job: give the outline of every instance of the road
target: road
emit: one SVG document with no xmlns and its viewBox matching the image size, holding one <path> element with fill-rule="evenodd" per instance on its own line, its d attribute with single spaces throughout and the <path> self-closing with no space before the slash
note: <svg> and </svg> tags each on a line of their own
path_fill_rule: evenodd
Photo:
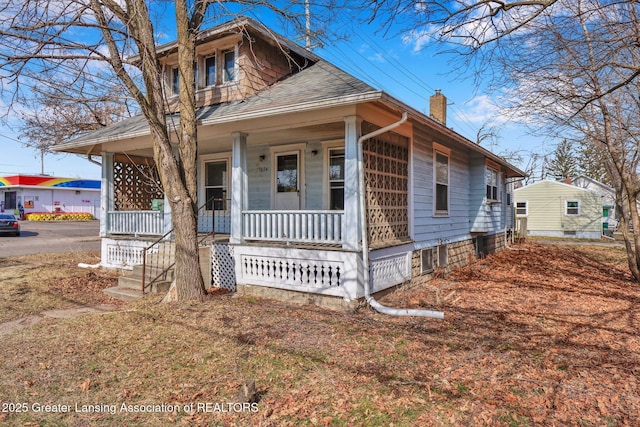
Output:
<svg viewBox="0 0 640 427">
<path fill-rule="evenodd" d="M 56 253 L 80 251 L 100 251 L 99 221 L 65 221 L 55 222 L 21 221 L 21 237 L 0 235 L 0 258 L 4 257 L 46 253 Z"/>
</svg>

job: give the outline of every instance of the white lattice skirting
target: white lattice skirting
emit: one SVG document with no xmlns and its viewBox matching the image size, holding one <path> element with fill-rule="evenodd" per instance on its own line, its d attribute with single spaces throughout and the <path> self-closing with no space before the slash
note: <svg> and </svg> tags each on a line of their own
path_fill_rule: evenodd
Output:
<svg viewBox="0 0 640 427">
<path fill-rule="evenodd" d="M 402 283 L 411 279 L 411 253 L 401 253 L 403 254 L 388 256 L 383 258 L 371 260 L 369 269 L 373 292 L 377 292 Z"/>
<path fill-rule="evenodd" d="M 212 245 L 211 251 L 212 287 L 223 288 L 235 293 L 236 289 L 235 266 L 233 255 L 233 247 L 226 244 L 219 244 L 217 243 Z"/>
<path fill-rule="evenodd" d="M 254 285 L 343 297 L 348 300 L 357 298 L 357 273 L 359 265 L 357 254 L 333 251 L 247 246 L 235 246 L 235 253 L 236 271 L 240 276 L 236 278 L 239 284 Z"/>
<path fill-rule="evenodd" d="M 135 265 L 142 264 L 142 255 L 143 249 L 151 243 L 147 241 L 131 240 L 120 240 L 103 238 L 101 244 L 102 248 L 101 253 L 101 262 L 104 267 L 125 268 L 131 268 Z"/>
<path fill-rule="evenodd" d="M 241 260 L 241 264 L 242 272 L 244 277 L 250 277 L 257 281 L 264 283 L 316 288 L 328 288 L 340 286 L 340 279 L 344 272 L 345 268 L 343 262 L 328 262 L 308 260 L 290 259 L 282 259 L 265 256 L 248 256 L 244 255 Z"/>
</svg>

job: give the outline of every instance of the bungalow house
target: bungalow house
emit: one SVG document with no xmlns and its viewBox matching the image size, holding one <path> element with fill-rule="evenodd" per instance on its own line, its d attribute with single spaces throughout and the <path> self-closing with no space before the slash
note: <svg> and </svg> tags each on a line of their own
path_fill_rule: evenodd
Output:
<svg viewBox="0 0 640 427">
<path fill-rule="evenodd" d="M 13 211 L 21 206 L 25 214 L 32 213 L 89 213 L 98 219 L 100 212 L 100 180 L 65 178 L 43 175 L 13 175 L 0 177 L 0 211 Z"/>
<path fill-rule="evenodd" d="M 565 183 L 551 180 L 544 180 L 514 190 L 515 217 L 527 218 L 527 234 L 533 236 L 566 237 L 600 239 L 602 232 L 602 203 L 601 196 L 594 191 Z"/>
<path fill-rule="evenodd" d="M 507 205 L 505 198 L 507 181 L 524 174 L 498 156 L 446 127 L 446 97 L 439 92 L 431 97 L 431 117 L 370 86 L 252 20 L 244 18 L 199 33 L 197 51 L 198 159 L 199 199 L 203 205 L 199 218 L 200 231 L 214 230 L 218 237 L 211 246 L 210 268 L 212 285 L 246 292 L 278 294 L 316 300 L 353 301 L 363 297 L 366 275 L 373 293 L 463 263 L 478 251 L 485 253 L 501 249 L 505 243 Z M 143 248 L 171 228 L 169 207 L 155 178 L 149 127 L 143 117 L 135 117 L 55 147 L 59 151 L 102 157 L 103 179 L 101 233 L 103 266 L 120 266 L 141 263 Z M 158 47 L 166 73 L 165 88 L 170 106 L 177 94 L 176 43 Z M 171 125 L 179 117 L 177 112 L 167 118 Z"/>
<path fill-rule="evenodd" d="M 583 175 L 573 178 L 571 183 L 576 186 L 594 191 L 601 196 L 602 212 L 602 220 L 604 231 L 612 231 L 616 229 L 618 224 L 618 213 L 616 210 L 616 199 L 615 190 L 611 187 L 598 181 Z"/>
</svg>

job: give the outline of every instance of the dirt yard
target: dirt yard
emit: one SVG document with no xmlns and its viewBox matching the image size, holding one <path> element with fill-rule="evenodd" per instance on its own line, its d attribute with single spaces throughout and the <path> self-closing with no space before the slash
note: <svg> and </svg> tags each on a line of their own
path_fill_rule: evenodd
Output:
<svg viewBox="0 0 640 427">
<path fill-rule="evenodd" d="M 338 313 L 310 306 L 296 306 L 255 298 L 237 298 L 218 292 L 202 304 L 160 305 L 155 297 L 122 306 L 120 310 L 70 319 L 49 319 L 1 337 L 0 362 L 0 422 L 9 425 L 198 425 L 461 426 L 515 426 L 554 425 L 597 426 L 640 425 L 640 317 L 640 289 L 625 270 L 621 249 L 528 245 L 525 251 L 503 251 L 417 289 L 406 287 L 382 299 L 383 304 L 444 310 L 445 320 L 388 317 L 363 308 L 354 313 Z M 30 261 L 3 259 L 0 268 L 3 290 L 9 288 L 23 299 L 16 309 L 6 312 L 8 302 L 0 302 L 4 322 L 80 299 L 105 304 L 98 289 L 114 279 L 104 272 L 77 272 L 73 280 L 35 268 L 27 273 L 42 278 L 40 287 L 8 270 Z M 255 394 L 243 405 L 242 385 L 255 382 Z"/>
</svg>

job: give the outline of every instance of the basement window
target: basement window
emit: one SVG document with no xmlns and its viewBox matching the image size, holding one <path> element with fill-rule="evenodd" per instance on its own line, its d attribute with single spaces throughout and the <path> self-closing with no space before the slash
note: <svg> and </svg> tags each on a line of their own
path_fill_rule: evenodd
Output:
<svg viewBox="0 0 640 427">
<path fill-rule="evenodd" d="M 420 253 L 421 253 L 421 274 L 431 273 L 434 269 L 433 256 L 433 251 L 432 247 L 427 249 L 422 249 Z"/>
<path fill-rule="evenodd" d="M 448 261 L 448 245 L 444 244 L 446 245 L 440 245 L 437 247 L 438 257 L 438 267 L 444 267 L 447 265 Z"/>
</svg>

